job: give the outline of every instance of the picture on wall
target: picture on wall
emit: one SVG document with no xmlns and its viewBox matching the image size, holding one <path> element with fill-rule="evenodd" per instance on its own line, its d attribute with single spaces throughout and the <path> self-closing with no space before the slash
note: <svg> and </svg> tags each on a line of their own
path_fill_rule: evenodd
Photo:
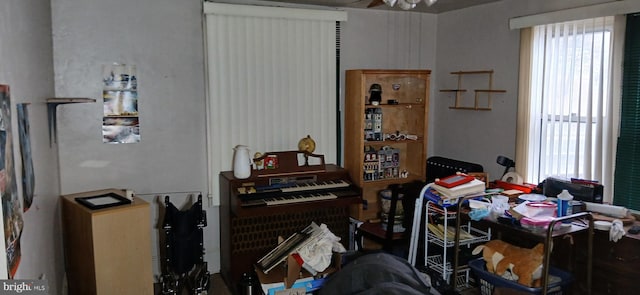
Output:
<svg viewBox="0 0 640 295">
<path fill-rule="evenodd" d="M 103 143 L 135 143 L 140 141 L 138 104 L 137 78 L 135 65 L 115 64 L 103 66 Z"/>
<path fill-rule="evenodd" d="M 20 239 L 24 225 L 23 216 L 22 203 L 19 199 L 17 189 L 17 183 L 15 177 L 15 166 L 13 162 L 13 155 L 11 119 L 11 106 L 9 92 L 9 86 L 5 85 L 0 85 L 0 194 L 2 201 L 2 207 L 6 253 L 8 273 L 10 279 L 13 279 L 19 265 L 21 256 Z"/>
<path fill-rule="evenodd" d="M 137 105 L 137 92 L 133 91 L 116 91 L 106 90 L 103 91 L 104 107 L 104 116 L 110 117 L 117 116 L 138 116 Z"/>
<path fill-rule="evenodd" d="M 132 118 L 123 118 L 103 117 L 103 142 L 114 143 L 132 143 L 139 142 L 140 138 L 138 118 L 130 117 Z"/>
<path fill-rule="evenodd" d="M 18 124 L 19 136 L 19 140 L 21 152 L 22 164 L 22 181 L 23 203 L 23 211 L 26 212 L 31 206 L 33 202 L 35 182 L 31 149 L 30 136 L 30 131 L 29 118 L 27 104 L 18 104 L 17 107 Z"/>
</svg>

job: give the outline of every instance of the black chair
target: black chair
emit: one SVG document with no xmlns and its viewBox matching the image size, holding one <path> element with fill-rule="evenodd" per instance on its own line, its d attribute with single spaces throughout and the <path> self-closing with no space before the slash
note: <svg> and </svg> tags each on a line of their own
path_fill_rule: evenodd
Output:
<svg viewBox="0 0 640 295">
<path fill-rule="evenodd" d="M 162 294 L 180 294 L 186 288 L 191 292 L 188 294 L 207 294 L 210 282 L 210 275 L 207 269 L 207 264 L 204 260 L 203 233 L 203 228 L 207 225 L 205 212 L 202 209 L 202 195 L 199 195 L 196 202 L 188 210 L 182 211 L 175 207 L 170 201 L 168 196 L 165 197 L 165 215 L 163 221 L 163 227 L 165 235 L 165 255 L 164 266 L 165 270 L 161 276 L 162 290 Z"/>
<path fill-rule="evenodd" d="M 389 186 L 392 192 L 390 203 L 390 207 L 386 222 L 386 231 L 383 227 L 383 223 L 366 221 L 362 223 L 359 227 L 355 229 L 354 238 L 358 249 L 362 251 L 369 251 L 363 248 L 362 239 L 366 238 L 373 241 L 378 244 L 382 245 L 382 251 L 406 258 L 408 254 L 408 242 L 410 235 L 410 227 L 406 227 L 404 219 L 403 222 L 404 232 L 394 232 L 394 226 L 396 223 L 396 210 L 398 206 L 398 201 L 402 202 L 405 214 L 409 208 L 405 207 L 405 199 L 411 199 L 416 200 L 410 196 L 406 196 L 404 188 L 402 184 L 398 184 Z M 400 196 L 401 194 L 404 196 L 401 201 Z"/>
</svg>

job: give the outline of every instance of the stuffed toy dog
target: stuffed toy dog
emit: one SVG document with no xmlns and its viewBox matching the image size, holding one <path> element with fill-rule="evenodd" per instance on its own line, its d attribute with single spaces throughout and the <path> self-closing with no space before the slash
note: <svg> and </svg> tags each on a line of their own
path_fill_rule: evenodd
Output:
<svg viewBox="0 0 640 295">
<path fill-rule="evenodd" d="M 523 248 L 515 246 L 500 240 L 492 240 L 482 245 L 478 246 L 471 252 L 475 255 L 481 251 L 488 271 L 509 280 L 517 281 L 521 284 L 530 287 L 540 287 L 540 282 L 541 274 L 544 250 L 544 246 L 541 242 L 532 249 Z"/>
</svg>

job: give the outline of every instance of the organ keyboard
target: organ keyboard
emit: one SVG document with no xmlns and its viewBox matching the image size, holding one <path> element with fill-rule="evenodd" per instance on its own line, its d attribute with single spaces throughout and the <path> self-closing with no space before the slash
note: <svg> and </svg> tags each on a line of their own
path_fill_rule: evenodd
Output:
<svg viewBox="0 0 640 295">
<path fill-rule="evenodd" d="M 276 197 L 264 199 L 264 203 L 268 206 L 275 205 L 295 203 L 313 201 L 322 200 L 326 200 L 338 198 L 335 194 L 329 193 L 314 193 L 310 194 L 305 194 Z"/>
<path fill-rule="evenodd" d="M 318 180 L 319 175 L 305 175 L 301 177 L 293 176 L 287 176 L 286 178 L 276 177 L 265 180 L 272 184 L 264 185 L 260 185 L 257 179 L 251 179 L 245 180 L 241 186 L 236 189 L 241 207 L 269 206 L 334 199 L 346 197 L 356 197 L 360 195 L 360 191 L 348 181 L 344 179 Z"/>
<path fill-rule="evenodd" d="M 240 205 L 242 207 L 269 206 L 296 203 L 335 199 L 345 197 L 357 197 L 361 193 L 348 182 L 343 180 L 338 181 L 318 182 L 312 182 L 300 183 L 293 186 L 284 187 L 280 188 L 247 190 L 251 192 L 239 193 Z"/>
<path fill-rule="evenodd" d="M 282 192 L 293 192 L 311 190 L 325 189 L 340 188 L 350 187 L 349 183 L 343 180 L 339 179 L 340 180 L 334 180 L 317 183 L 315 182 L 304 182 L 290 187 L 286 187 L 282 188 Z"/>
</svg>

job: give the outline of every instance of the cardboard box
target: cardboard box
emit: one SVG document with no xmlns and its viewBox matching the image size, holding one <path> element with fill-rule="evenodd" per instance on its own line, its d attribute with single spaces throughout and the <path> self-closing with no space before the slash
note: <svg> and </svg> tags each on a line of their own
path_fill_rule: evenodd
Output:
<svg viewBox="0 0 640 295">
<path fill-rule="evenodd" d="M 259 280 L 264 290 L 266 285 L 268 289 L 278 289 L 276 290 L 266 290 L 264 294 L 271 294 L 284 289 L 292 289 L 292 287 L 301 286 L 310 288 L 322 286 L 325 277 L 341 269 L 342 254 L 333 252 L 331 265 L 324 271 L 317 274 L 318 279 L 314 279 L 312 274 L 302 268 L 290 254 L 286 261 L 273 269 L 266 274 L 259 268 L 255 267 L 256 272 Z M 300 284 L 295 283 L 300 279 Z"/>
</svg>

